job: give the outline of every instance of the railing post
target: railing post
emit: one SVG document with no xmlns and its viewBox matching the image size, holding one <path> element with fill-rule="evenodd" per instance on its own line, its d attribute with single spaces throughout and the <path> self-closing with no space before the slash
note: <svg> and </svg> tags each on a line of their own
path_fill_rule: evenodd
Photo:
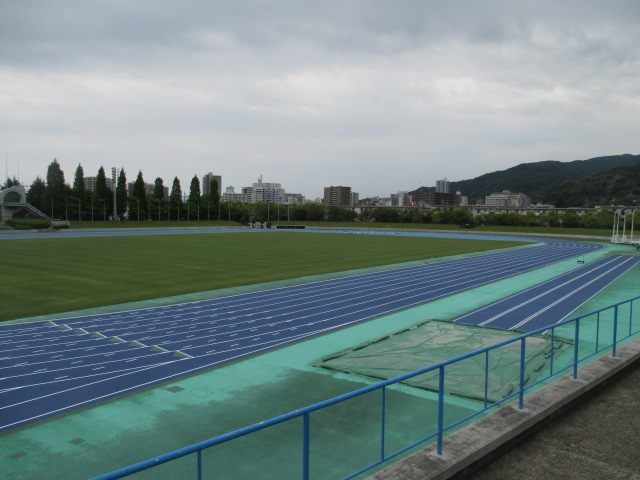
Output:
<svg viewBox="0 0 640 480">
<path fill-rule="evenodd" d="M 573 376 L 574 379 L 577 379 L 578 375 L 578 363 L 579 343 L 580 319 L 578 318 L 575 323 L 576 323 L 574 343 L 574 347 Z"/>
<path fill-rule="evenodd" d="M 600 313 L 598 310 L 597 314 L 596 329 L 596 340 L 595 338 L 596 344 L 596 353 L 599 352 L 599 342 L 600 322 Z"/>
<path fill-rule="evenodd" d="M 380 456 L 381 460 L 384 460 L 385 456 L 385 441 L 386 419 L 386 387 L 382 387 L 382 394 L 381 417 L 381 449 Z"/>
<path fill-rule="evenodd" d="M 198 450 L 197 453 L 197 479 L 200 480 L 202 479 L 202 450 Z"/>
<path fill-rule="evenodd" d="M 555 347 L 555 329 L 556 328 L 552 327 L 551 332 L 551 339 L 550 360 L 550 376 L 553 376 L 554 367 Z"/>
<path fill-rule="evenodd" d="M 308 412 L 303 415 L 303 474 L 302 476 L 303 480 L 309 480 L 309 460 L 310 438 L 310 415 Z"/>
<path fill-rule="evenodd" d="M 439 366 L 439 383 L 438 406 L 438 423 L 437 446 L 437 454 L 442 455 L 443 434 L 444 422 L 444 378 L 445 374 L 444 370 L 444 366 Z"/>
<path fill-rule="evenodd" d="M 618 316 L 618 305 L 614 305 L 614 315 L 613 336 L 613 344 L 612 357 L 616 358 L 617 352 L 617 338 Z"/>
<path fill-rule="evenodd" d="M 488 349 L 485 353 L 485 375 L 484 396 L 484 407 L 486 410 L 488 403 L 488 389 L 489 377 L 488 373 L 489 369 L 489 351 Z"/>
<path fill-rule="evenodd" d="M 524 409 L 524 400 L 525 368 L 526 346 L 526 337 L 521 339 L 520 358 L 520 381 L 519 404 L 519 409 Z"/>
</svg>

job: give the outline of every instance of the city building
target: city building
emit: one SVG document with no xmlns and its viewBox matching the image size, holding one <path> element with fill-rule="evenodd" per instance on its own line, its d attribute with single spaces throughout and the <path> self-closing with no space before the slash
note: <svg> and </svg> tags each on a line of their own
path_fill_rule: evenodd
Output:
<svg viewBox="0 0 640 480">
<path fill-rule="evenodd" d="M 144 185 L 144 190 L 146 195 L 152 195 L 154 191 L 155 186 L 154 184 L 150 184 L 145 182 Z M 127 185 L 127 194 L 130 198 L 133 194 L 135 182 L 128 182 Z M 169 188 L 165 187 L 165 196 L 168 196 L 168 189 Z"/>
<path fill-rule="evenodd" d="M 407 192 L 399 192 L 396 194 L 391 194 L 391 206 L 400 207 L 405 206 L 409 206 L 410 204 L 410 198 Z"/>
<path fill-rule="evenodd" d="M 436 192 L 438 193 L 442 193 L 449 194 L 450 192 L 450 182 L 445 178 L 446 179 L 438 180 L 436 182 Z"/>
<path fill-rule="evenodd" d="M 305 203 L 305 198 L 302 194 L 296 193 L 287 193 L 286 196 L 286 204 L 290 205 L 295 204 L 300 204 Z"/>
<path fill-rule="evenodd" d="M 286 192 L 282 187 L 280 183 L 264 183 L 261 175 L 257 182 L 250 187 L 243 187 L 242 192 L 244 194 L 248 197 L 248 201 L 252 203 L 259 201 L 261 201 L 273 203 L 286 204 L 287 202 Z"/>
<path fill-rule="evenodd" d="M 250 195 L 248 196 L 244 193 L 236 193 L 234 187 L 226 187 L 225 191 L 222 195 L 222 201 L 225 202 L 238 201 L 244 203 L 248 203 L 250 200 Z"/>
<path fill-rule="evenodd" d="M 324 187 L 324 194 L 323 203 L 326 205 L 332 205 L 349 206 L 353 205 L 352 200 L 352 196 L 351 187 L 339 186 L 333 186 L 329 187 Z"/>
<path fill-rule="evenodd" d="M 457 206 L 461 204 L 462 198 L 460 192 L 453 194 L 437 192 L 414 192 L 411 196 L 411 204 L 417 206 L 429 206 L 433 207 L 450 206 Z"/>
<path fill-rule="evenodd" d="M 504 207 L 526 207 L 531 205 L 531 198 L 522 193 L 513 193 L 508 190 L 504 190 L 501 192 L 492 194 L 485 197 L 485 205 L 489 206 Z"/>
<path fill-rule="evenodd" d="M 202 195 L 210 195 L 210 185 L 212 180 L 214 179 L 217 181 L 218 189 L 218 196 L 220 196 L 222 192 L 222 177 L 218 175 L 214 175 L 210 172 L 203 176 L 201 189 Z"/>
<path fill-rule="evenodd" d="M 95 176 L 91 176 L 89 177 L 84 177 L 84 181 L 85 189 L 92 192 L 95 191 L 97 181 L 97 177 Z M 108 188 L 113 191 L 114 189 L 114 184 L 112 179 L 110 178 L 105 178 L 107 187 Z"/>
</svg>

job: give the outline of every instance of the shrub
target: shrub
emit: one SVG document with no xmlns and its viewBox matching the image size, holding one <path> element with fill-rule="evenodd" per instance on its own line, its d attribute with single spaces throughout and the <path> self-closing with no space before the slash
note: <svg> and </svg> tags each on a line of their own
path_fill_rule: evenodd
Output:
<svg viewBox="0 0 640 480">
<path fill-rule="evenodd" d="M 6 221 L 7 225 L 17 230 L 43 229 L 47 229 L 51 225 L 49 221 L 42 219 L 11 219 Z"/>
</svg>

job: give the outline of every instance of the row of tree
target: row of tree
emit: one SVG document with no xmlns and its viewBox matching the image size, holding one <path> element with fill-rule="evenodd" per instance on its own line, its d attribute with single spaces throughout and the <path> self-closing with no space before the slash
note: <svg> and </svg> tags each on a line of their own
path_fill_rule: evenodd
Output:
<svg viewBox="0 0 640 480">
<path fill-rule="evenodd" d="M 38 176 L 27 191 L 27 202 L 54 219 L 73 220 L 152 220 L 177 220 L 188 219 L 217 218 L 220 214 L 220 202 L 217 181 L 212 179 L 209 189 L 212 194 L 202 195 L 198 177 L 194 175 L 191 184 L 188 199 L 184 201 L 179 179 L 175 176 L 169 196 L 165 195 L 165 188 L 163 179 L 159 177 L 155 179 L 153 191 L 147 194 L 142 172 L 138 173 L 130 195 L 125 170 L 120 168 L 117 176 L 115 192 L 108 186 L 105 170 L 101 166 L 96 176 L 95 188 L 91 191 L 86 188 L 84 171 L 81 165 L 77 166 L 72 187 L 67 184 L 62 169 L 55 158 L 47 170 L 46 181 Z"/>
<path fill-rule="evenodd" d="M 243 223 L 253 222 L 296 221 L 366 222 L 432 224 L 516 226 L 540 226 L 611 229 L 615 214 L 611 210 L 591 211 L 584 215 L 579 215 L 573 211 L 568 211 L 561 215 L 555 210 L 543 215 L 508 213 L 497 214 L 491 213 L 474 217 L 468 208 L 462 207 L 435 209 L 414 207 L 408 208 L 376 207 L 363 209 L 360 214 L 349 208 L 312 203 L 289 205 L 261 202 L 249 204 L 236 201 L 220 203 L 217 180 L 212 179 L 209 189 L 210 194 L 201 195 L 199 178 L 195 175 L 191 181 L 188 197 L 184 200 L 179 179 L 175 176 L 169 195 L 166 195 L 163 179 L 159 177 L 155 179 L 153 191 L 147 195 L 142 173 L 138 173 L 129 196 L 125 169 L 120 169 L 117 177 L 114 202 L 114 192 L 108 186 L 105 170 L 102 166 L 97 173 L 94 191 L 86 189 L 84 171 L 81 165 L 77 166 L 72 187 L 68 185 L 58 162 L 55 158 L 47 170 L 46 181 L 38 177 L 29 188 L 26 199 L 29 203 L 54 219 L 69 220 L 128 220 L 132 221 L 153 220 L 225 220 Z M 4 188 L 19 184 L 14 177 L 5 181 Z"/>
</svg>

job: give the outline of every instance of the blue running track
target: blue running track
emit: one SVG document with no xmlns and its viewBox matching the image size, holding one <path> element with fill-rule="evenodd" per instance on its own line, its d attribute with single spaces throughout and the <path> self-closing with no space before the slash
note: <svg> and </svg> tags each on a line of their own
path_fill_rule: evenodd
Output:
<svg viewBox="0 0 640 480">
<path fill-rule="evenodd" d="M 609 256 L 535 286 L 453 319 L 452 321 L 512 330 L 531 331 L 551 325 L 562 320 L 639 262 L 640 258 L 633 257 Z"/>
<path fill-rule="evenodd" d="M 604 247 L 598 244 L 552 240 L 543 245 L 372 273 L 190 303 L 66 319 L 54 322 L 0 325 L 0 430 L 5 430 L 190 373 L 209 368 L 437 299 L 597 250 Z M 584 270 L 583 283 L 602 272 Z"/>
</svg>

